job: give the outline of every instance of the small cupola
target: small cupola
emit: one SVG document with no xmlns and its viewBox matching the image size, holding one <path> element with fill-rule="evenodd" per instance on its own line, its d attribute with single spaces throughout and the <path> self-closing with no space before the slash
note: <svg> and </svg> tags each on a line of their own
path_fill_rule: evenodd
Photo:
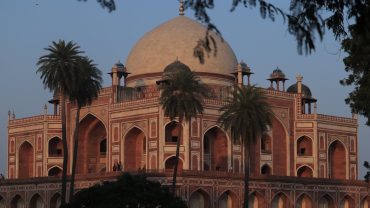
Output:
<svg viewBox="0 0 370 208">
<path fill-rule="evenodd" d="M 246 74 L 247 78 L 247 85 L 249 86 L 251 84 L 250 81 L 250 77 L 252 73 L 250 68 L 243 60 L 238 64 L 237 64 L 233 73 L 232 74 L 234 75 L 236 83 L 240 86 L 243 86 L 244 84 L 244 77 Z"/>
<path fill-rule="evenodd" d="M 283 91 L 285 91 L 285 81 L 288 80 L 282 70 L 277 67 L 270 75 L 270 77 L 266 80 L 268 80 L 270 81 L 270 85 L 269 89 L 274 89 L 278 91 L 281 91 L 280 89 L 282 88 L 282 92 Z M 274 81 L 276 85 L 276 88 L 274 88 Z M 282 86 L 279 85 L 282 84 Z"/>
</svg>

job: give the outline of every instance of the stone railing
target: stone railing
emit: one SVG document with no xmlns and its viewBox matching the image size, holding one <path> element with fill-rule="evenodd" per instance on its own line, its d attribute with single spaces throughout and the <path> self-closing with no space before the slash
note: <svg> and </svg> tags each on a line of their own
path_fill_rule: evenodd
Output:
<svg viewBox="0 0 370 208">
<path fill-rule="evenodd" d="M 340 117 L 336 116 L 327 115 L 317 114 L 317 119 L 321 121 L 339 122 L 341 123 L 352 124 L 357 125 L 357 119 L 353 118 Z"/>
<path fill-rule="evenodd" d="M 330 185 L 353 186 L 366 187 L 369 185 L 362 180 L 345 180 L 322 178 L 311 178 L 303 177 L 285 176 L 263 175 L 258 176 L 250 176 L 250 182 L 256 182 L 263 181 L 261 182 L 280 183 L 295 183 L 300 184 L 323 185 Z M 219 179 L 244 180 L 244 173 L 236 173 L 224 171 L 203 171 L 183 170 L 178 172 L 178 177 L 180 181 L 182 177 L 183 178 L 198 178 Z M 50 176 L 46 177 L 39 177 L 23 179 L 8 179 L 0 181 L 0 186 L 20 184 L 59 183 L 62 177 L 59 176 Z M 125 172 L 111 172 L 91 174 L 84 174 L 76 175 L 76 181 L 95 181 L 114 180 Z M 172 178 L 172 171 L 160 170 L 140 170 L 136 171 L 127 172 L 134 175 L 143 175 L 149 178 Z"/>
<path fill-rule="evenodd" d="M 34 116 L 25 118 L 13 119 L 9 120 L 9 125 L 16 125 L 23 124 L 27 123 L 40 122 L 45 120 L 45 115 L 36 115 L 38 116 Z M 61 120 L 61 116 L 59 115 L 46 115 L 46 120 L 51 121 L 59 121 Z"/>
</svg>

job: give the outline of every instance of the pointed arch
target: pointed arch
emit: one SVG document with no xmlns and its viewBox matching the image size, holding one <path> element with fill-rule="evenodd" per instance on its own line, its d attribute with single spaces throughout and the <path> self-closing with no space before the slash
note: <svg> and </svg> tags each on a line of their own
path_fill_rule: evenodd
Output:
<svg viewBox="0 0 370 208">
<path fill-rule="evenodd" d="M 218 126 L 212 126 L 205 131 L 202 142 L 203 146 L 203 170 L 212 170 L 227 171 L 229 168 L 229 158 L 228 158 L 230 146 L 230 140 L 226 132 Z"/>
<path fill-rule="evenodd" d="M 312 199 L 308 194 L 304 193 L 302 194 L 297 198 L 296 205 L 297 208 L 313 208 L 313 203 Z"/>
<path fill-rule="evenodd" d="M 19 157 L 18 166 L 19 164 L 18 171 L 18 178 L 26 178 L 33 177 L 34 167 L 34 149 L 31 143 L 27 141 L 25 141 L 20 145 L 19 150 Z"/>
<path fill-rule="evenodd" d="M 218 201 L 218 208 L 238 208 L 240 207 L 238 202 L 239 202 L 237 195 L 233 192 L 229 190 L 226 190 L 219 196 Z"/>
<path fill-rule="evenodd" d="M 296 142 L 297 157 L 298 156 L 312 156 L 313 154 L 313 141 L 311 137 L 305 135 L 300 137 L 299 137 Z"/>
<path fill-rule="evenodd" d="M 290 165 L 289 158 L 290 152 L 289 143 L 290 145 L 289 138 L 289 134 L 287 129 L 283 122 L 281 121 L 279 117 L 274 114 L 271 117 L 272 127 L 271 125 L 272 139 L 272 146 L 273 148 L 272 155 L 274 167 L 274 175 L 286 176 L 291 174 L 289 170 L 290 170 Z M 286 158 L 284 159 L 281 158 Z"/>
<path fill-rule="evenodd" d="M 107 155 L 100 155 L 100 145 L 101 141 L 107 139 L 107 129 L 105 124 L 97 117 L 91 113 L 87 113 L 80 121 L 79 128 L 79 140 L 78 149 L 76 170 L 76 174 L 98 173 L 101 168 L 106 167 L 107 159 Z"/>
<path fill-rule="evenodd" d="M 0 208 L 6 208 L 6 203 L 5 198 L 0 195 Z"/>
<path fill-rule="evenodd" d="M 61 204 L 61 197 L 60 193 L 55 193 L 50 199 L 50 206 L 48 207 L 53 208 L 59 208 Z"/>
<path fill-rule="evenodd" d="M 137 126 L 133 126 L 125 135 L 122 142 L 123 143 L 122 148 L 122 156 L 123 163 L 122 165 L 125 171 L 136 171 L 139 169 L 145 169 L 146 167 L 147 144 L 147 138 L 143 130 Z"/>
<path fill-rule="evenodd" d="M 25 203 L 21 196 L 19 195 L 15 195 L 12 199 L 10 203 L 10 208 L 25 208 Z"/>
<path fill-rule="evenodd" d="M 319 208 L 335 208 L 335 204 L 333 199 L 330 195 L 326 194 L 320 198 L 319 203 Z"/>
<path fill-rule="evenodd" d="M 212 206 L 210 195 L 204 190 L 202 189 L 197 189 L 197 190 L 191 193 L 189 199 L 189 204 L 188 202 L 189 208 L 211 208 Z"/>
<path fill-rule="evenodd" d="M 249 196 L 249 207 L 251 208 L 255 208 L 266 207 L 266 203 L 265 200 L 264 195 L 259 192 L 256 191 L 252 192 Z"/>
<path fill-rule="evenodd" d="M 45 206 L 44 200 L 42 198 L 39 194 L 34 194 L 36 195 L 33 195 L 30 201 L 30 205 L 29 208 L 44 208 Z"/>
<path fill-rule="evenodd" d="M 370 208 L 370 196 L 367 196 L 361 200 L 361 204 L 360 208 Z"/>
<path fill-rule="evenodd" d="M 347 173 L 346 172 L 348 162 L 347 159 L 347 151 L 345 146 L 346 145 L 341 142 L 342 141 L 336 140 L 330 144 L 328 149 L 329 167 L 329 177 L 335 179 L 346 179 Z"/>
<path fill-rule="evenodd" d="M 261 173 L 260 171 L 261 175 L 271 175 L 272 174 L 272 170 L 270 166 L 268 164 L 264 164 L 261 168 Z"/>
<path fill-rule="evenodd" d="M 164 160 L 164 163 L 165 171 L 173 171 L 174 169 L 174 168 L 176 157 L 175 155 L 172 155 L 168 157 Z M 180 157 L 179 156 L 178 167 L 178 173 L 181 173 L 183 169 L 183 165 L 184 163 L 183 159 Z"/>
<path fill-rule="evenodd" d="M 340 203 L 340 206 L 338 207 L 343 208 L 355 208 L 355 202 L 353 198 L 348 195 L 347 195 L 344 197 L 343 198 Z"/>
<path fill-rule="evenodd" d="M 48 140 L 48 156 L 51 157 L 62 157 L 63 155 L 62 139 L 60 137 L 56 136 L 55 136 Z"/>
<path fill-rule="evenodd" d="M 282 192 L 280 192 L 276 194 L 275 195 L 272 200 L 271 207 L 272 208 L 288 208 L 290 207 L 290 203 L 289 198 Z"/>
<path fill-rule="evenodd" d="M 62 170 L 62 168 L 56 165 L 54 166 L 50 168 L 49 168 L 48 172 L 48 176 L 61 176 Z"/>
<path fill-rule="evenodd" d="M 297 170 L 297 176 L 300 177 L 313 177 L 313 171 L 311 167 L 306 165 L 304 165 L 300 166 Z"/>
</svg>

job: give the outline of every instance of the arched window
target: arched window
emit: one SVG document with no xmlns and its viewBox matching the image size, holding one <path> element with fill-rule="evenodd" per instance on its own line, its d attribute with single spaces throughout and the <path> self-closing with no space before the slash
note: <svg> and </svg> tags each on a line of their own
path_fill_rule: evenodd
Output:
<svg viewBox="0 0 370 208">
<path fill-rule="evenodd" d="M 165 161 L 165 170 L 168 171 L 173 171 L 174 169 L 176 158 L 177 157 L 173 156 L 169 158 Z M 183 164 L 181 159 L 179 157 L 178 164 L 178 169 L 177 171 L 178 173 L 182 171 L 183 167 Z"/>
<path fill-rule="evenodd" d="M 266 164 L 262 166 L 261 169 L 261 174 L 264 175 L 271 175 L 271 169 L 269 165 Z"/>
<path fill-rule="evenodd" d="M 324 195 L 319 201 L 319 208 L 335 208 L 333 199 L 328 195 Z"/>
<path fill-rule="evenodd" d="M 33 196 L 30 201 L 30 208 L 44 208 L 45 206 L 44 202 L 39 194 L 37 194 Z"/>
<path fill-rule="evenodd" d="M 344 145 L 339 141 L 335 141 L 330 145 L 329 150 L 329 174 L 330 178 L 337 179 L 346 179 L 346 169 L 347 165 L 346 160 L 346 151 Z"/>
<path fill-rule="evenodd" d="M 11 200 L 10 207 L 11 208 L 24 208 L 25 206 L 24 200 L 18 195 L 17 195 Z"/>
<path fill-rule="evenodd" d="M 48 172 L 48 176 L 61 176 L 62 170 L 62 169 L 58 167 L 55 167 L 51 168 Z"/>
<path fill-rule="evenodd" d="M 19 161 L 18 178 L 26 178 L 33 177 L 34 165 L 34 150 L 32 145 L 28 142 L 24 142 L 19 149 Z"/>
<path fill-rule="evenodd" d="M 209 194 L 204 191 L 200 189 L 195 192 L 192 193 L 189 200 L 189 208 L 211 208 L 211 201 L 209 195 Z"/>
<path fill-rule="evenodd" d="M 297 171 L 297 176 L 300 177 L 313 177 L 313 174 L 312 169 L 307 166 L 304 166 L 300 167 Z"/>
<path fill-rule="evenodd" d="M 298 208 L 313 208 L 313 203 L 311 199 L 308 195 L 304 194 L 300 196 L 297 201 L 296 206 Z"/>
<path fill-rule="evenodd" d="M 55 137 L 49 140 L 48 148 L 50 150 L 48 151 L 49 153 L 49 157 L 62 157 L 63 155 L 62 142 L 60 138 L 56 137 Z"/>
<path fill-rule="evenodd" d="M 305 136 L 301 136 L 297 141 L 297 155 L 300 156 L 312 156 L 312 141 L 309 137 Z"/>
<path fill-rule="evenodd" d="M 106 155 L 107 149 L 107 141 L 108 140 L 104 139 L 100 142 L 99 147 L 100 151 L 100 155 Z"/>
<path fill-rule="evenodd" d="M 53 195 L 50 200 L 50 208 L 59 208 L 61 203 L 61 195 L 58 193 L 57 193 Z"/>
</svg>

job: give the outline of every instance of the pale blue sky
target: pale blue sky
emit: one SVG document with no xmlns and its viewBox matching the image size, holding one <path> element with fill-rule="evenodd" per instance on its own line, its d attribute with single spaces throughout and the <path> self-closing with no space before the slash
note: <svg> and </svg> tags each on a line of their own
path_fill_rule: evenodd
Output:
<svg viewBox="0 0 370 208">
<path fill-rule="evenodd" d="M 76 41 L 89 57 L 95 60 L 104 75 L 104 86 L 109 86 L 110 80 L 107 74 L 114 63 L 119 60 L 124 63 L 130 50 L 138 39 L 146 32 L 158 25 L 178 15 L 178 0 L 146 1 L 142 0 L 128 1 L 121 0 L 117 1 L 117 11 L 110 13 L 103 9 L 93 0 L 82 2 L 75 0 L 31 0 L 27 1 L 17 0 L 2 0 L 0 8 L 0 73 L 0 100 L 0 172 L 6 173 L 7 141 L 7 113 L 9 109 L 14 110 L 17 118 L 37 115 L 43 112 L 43 107 L 51 97 L 50 93 L 43 88 L 39 75 L 35 73 L 37 59 L 44 54 L 43 48 L 47 47 L 53 40 L 63 39 Z M 239 60 L 243 59 L 253 70 L 252 82 L 265 87 L 270 84 L 265 80 L 277 65 L 285 72 L 289 79 L 287 86 L 295 82 L 295 76 L 300 72 L 304 78 L 303 82 L 310 87 L 313 94 L 318 100 L 318 113 L 351 117 L 349 106 L 345 105 L 344 99 L 351 88 L 341 86 L 338 81 L 346 76 L 342 60 L 345 54 L 340 49 L 340 45 L 328 34 L 323 42 L 316 42 L 317 51 L 309 56 L 301 56 L 297 54 L 296 43 L 293 37 L 289 34 L 281 20 L 273 23 L 269 20 L 261 20 L 257 9 L 252 10 L 240 7 L 233 13 L 229 12 L 231 0 L 216 1 L 216 8 L 210 12 L 213 21 L 221 31 L 225 39 L 234 50 L 236 55 Z M 362 117 L 359 122 L 359 178 L 363 179 L 364 171 L 362 164 L 364 160 L 370 160 L 369 142 L 370 128 L 364 125 L 365 121 Z M 187 10 L 186 15 L 193 18 L 193 14 Z M 51 105 L 48 110 L 51 114 Z"/>
</svg>

